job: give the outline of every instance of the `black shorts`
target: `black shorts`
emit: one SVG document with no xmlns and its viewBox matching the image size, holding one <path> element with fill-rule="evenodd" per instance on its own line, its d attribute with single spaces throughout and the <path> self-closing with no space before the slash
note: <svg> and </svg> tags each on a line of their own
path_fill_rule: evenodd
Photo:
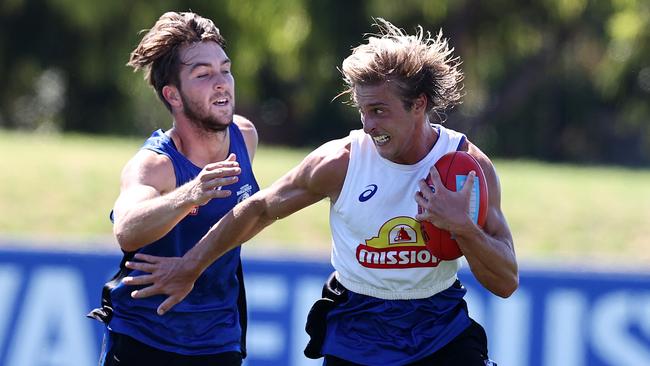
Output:
<svg viewBox="0 0 650 366">
<path fill-rule="evenodd" d="M 409 365 L 410 366 L 482 366 L 491 365 L 495 366 L 497 365 L 488 359 L 487 348 L 487 339 L 485 331 L 481 325 L 472 320 L 471 324 L 468 328 L 446 345 L 435 353 Z M 325 355 L 325 359 L 324 366 L 363 366 L 358 364 L 346 361 L 333 356 Z"/>
<path fill-rule="evenodd" d="M 238 352 L 227 352 L 209 355 L 202 355 L 190 356 L 164 351 L 154 348 L 125 335 L 108 331 L 104 339 L 102 353 L 98 366 L 144 366 L 148 365 L 165 366 L 239 366 L 242 364 L 242 355 Z"/>
</svg>

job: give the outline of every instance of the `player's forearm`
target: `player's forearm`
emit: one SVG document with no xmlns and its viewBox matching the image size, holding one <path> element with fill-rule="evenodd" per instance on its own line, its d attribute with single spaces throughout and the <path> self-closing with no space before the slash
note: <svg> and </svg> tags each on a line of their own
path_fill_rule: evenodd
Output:
<svg viewBox="0 0 650 366">
<path fill-rule="evenodd" d="M 267 204 L 262 196 L 258 194 L 253 196 L 241 203 L 219 220 L 194 247 L 183 256 L 184 259 L 197 269 L 197 275 L 199 274 L 225 253 L 249 240 L 267 226 L 276 220 L 268 215 Z"/>
<path fill-rule="evenodd" d="M 122 212 L 116 212 L 114 228 L 114 233 L 121 248 L 126 251 L 134 251 L 143 247 L 161 238 L 165 235 L 186 216 L 193 206 L 189 201 L 183 200 L 183 191 L 175 191 L 168 194 L 140 202 L 127 209 Z"/>
<path fill-rule="evenodd" d="M 482 285 L 494 294 L 505 298 L 510 296 L 518 287 L 518 267 L 512 243 L 509 239 L 492 237 L 477 227 L 476 231 L 472 233 L 464 233 L 456 238 L 463 253 L 470 266 L 473 274 Z"/>
</svg>

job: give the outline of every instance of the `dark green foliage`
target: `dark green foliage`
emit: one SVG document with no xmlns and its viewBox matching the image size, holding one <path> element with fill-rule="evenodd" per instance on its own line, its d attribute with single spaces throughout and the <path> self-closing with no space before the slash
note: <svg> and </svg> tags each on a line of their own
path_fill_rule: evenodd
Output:
<svg viewBox="0 0 650 366">
<path fill-rule="evenodd" d="M 435 34 L 441 27 L 462 59 L 465 76 L 465 103 L 447 114 L 447 125 L 465 132 L 489 154 L 506 157 L 529 157 L 552 161 L 650 165 L 650 3 L 636 0 L 621 1 L 555 0 L 540 1 L 376 0 L 362 1 L 290 0 L 149 1 L 35 0 L 4 0 L 0 5 L 0 127 L 33 130 L 51 130 L 142 135 L 157 127 L 169 128 L 171 117 L 139 74 L 124 66 L 130 53 L 140 39 L 139 31 L 152 25 L 165 10 L 192 11 L 213 19 L 226 38 L 237 82 L 237 111 L 256 122 L 262 142 L 297 146 L 314 145 L 345 135 L 350 128 L 361 127 L 355 110 L 343 104 L 347 97 L 331 101 L 343 88 L 337 68 L 365 33 L 376 31 L 370 25 L 373 17 L 383 17 L 412 33 L 418 23 Z"/>
</svg>

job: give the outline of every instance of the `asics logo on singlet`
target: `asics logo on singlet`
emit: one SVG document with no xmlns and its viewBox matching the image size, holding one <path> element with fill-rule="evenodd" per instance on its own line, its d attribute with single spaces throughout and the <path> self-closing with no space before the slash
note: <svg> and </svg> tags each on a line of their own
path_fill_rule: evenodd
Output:
<svg viewBox="0 0 650 366">
<path fill-rule="evenodd" d="M 368 200 L 377 192 L 378 186 L 375 184 L 371 184 L 367 186 L 366 186 L 364 191 L 360 194 L 359 198 L 358 198 L 360 202 L 364 202 Z"/>
</svg>

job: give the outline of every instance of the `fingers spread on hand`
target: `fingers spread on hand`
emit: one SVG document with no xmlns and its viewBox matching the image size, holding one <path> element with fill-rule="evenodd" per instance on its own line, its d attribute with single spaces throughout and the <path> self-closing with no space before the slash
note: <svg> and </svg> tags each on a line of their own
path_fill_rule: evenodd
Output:
<svg viewBox="0 0 650 366">
<path fill-rule="evenodd" d="M 156 295 L 163 294 L 162 290 L 158 289 L 153 286 L 152 286 L 147 287 L 142 289 L 131 291 L 131 297 L 136 299 L 140 298 L 144 298 Z"/>
<path fill-rule="evenodd" d="M 211 171 L 220 168 L 234 168 L 239 167 L 239 162 L 236 161 L 236 155 L 231 153 L 227 159 L 222 161 L 207 164 L 204 168 L 207 171 Z"/>
<path fill-rule="evenodd" d="M 227 176 L 225 177 L 212 177 L 208 180 L 205 181 L 202 188 L 204 192 L 212 193 L 211 190 L 220 190 L 224 187 L 238 182 L 239 178 L 238 176 Z"/>
<path fill-rule="evenodd" d="M 462 188 L 461 192 L 466 193 L 471 192 L 472 189 L 474 184 L 476 173 L 476 172 L 472 170 L 469 173 Z"/>
<path fill-rule="evenodd" d="M 419 191 L 415 193 L 415 201 L 416 201 L 418 205 L 424 208 L 428 203 L 429 202 L 427 198 L 424 197 L 421 191 Z"/>
<path fill-rule="evenodd" d="M 153 275 L 142 275 L 138 276 L 131 276 L 125 277 L 122 279 L 122 283 L 126 285 L 144 285 L 154 283 L 154 279 Z"/>
<path fill-rule="evenodd" d="M 170 296 L 158 307 L 157 311 L 158 315 L 163 315 L 168 311 L 174 306 L 180 302 L 180 301 L 181 300 L 174 296 Z"/>
<path fill-rule="evenodd" d="M 419 192 L 426 198 L 428 199 L 432 198 L 436 190 L 429 186 L 430 185 L 424 181 L 426 180 L 419 180 L 418 182 L 418 186 L 420 190 Z"/>
<path fill-rule="evenodd" d="M 235 177 L 241 173 L 241 167 L 221 167 L 210 171 L 201 176 L 201 181 L 208 181 L 220 178 L 229 177 Z"/>
<path fill-rule="evenodd" d="M 436 167 L 432 166 L 430 169 L 430 175 L 433 187 L 440 187 L 444 186 L 441 179 L 440 175 Z"/>
<path fill-rule="evenodd" d="M 213 188 L 218 188 L 224 186 L 236 183 L 239 179 L 239 177 L 237 176 L 226 176 L 228 177 L 218 178 L 213 180 L 210 184 L 216 186 Z"/>
<path fill-rule="evenodd" d="M 144 262 L 152 263 L 156 263 L 158 262 L 160 257 L 155 256 L 141 253 L 136 253 L 138 254 L 135 254 L 134 258 Z M 136 262 L 126 262 L 129 263 L 138 263 Z"/>
<path fill-rule="evenodd" d="M 229 176 L 233 176 L 238 175 L 241 173 L 241 168 L 238 166 L 234 166 L 232 167 L 225 167 L 221 169 L 221 175 L 225 177 Z"/>
<path fill-rule="evenodd" d="M 130 269 L 143 271 L 144 272 L 152 273 L 157 267 L 155 263 L 154 263 L 128 261 L 126 263 L 125 261 L 125 266 Z"/>
<path fill-rule="evenodd" d="M 210 192 L 211 199 L 212 198 L 222 198 L 229 197 L 232 193 L 232 191 L 228 190 L 218 189 L 216 189 Z"/>
</svg>

